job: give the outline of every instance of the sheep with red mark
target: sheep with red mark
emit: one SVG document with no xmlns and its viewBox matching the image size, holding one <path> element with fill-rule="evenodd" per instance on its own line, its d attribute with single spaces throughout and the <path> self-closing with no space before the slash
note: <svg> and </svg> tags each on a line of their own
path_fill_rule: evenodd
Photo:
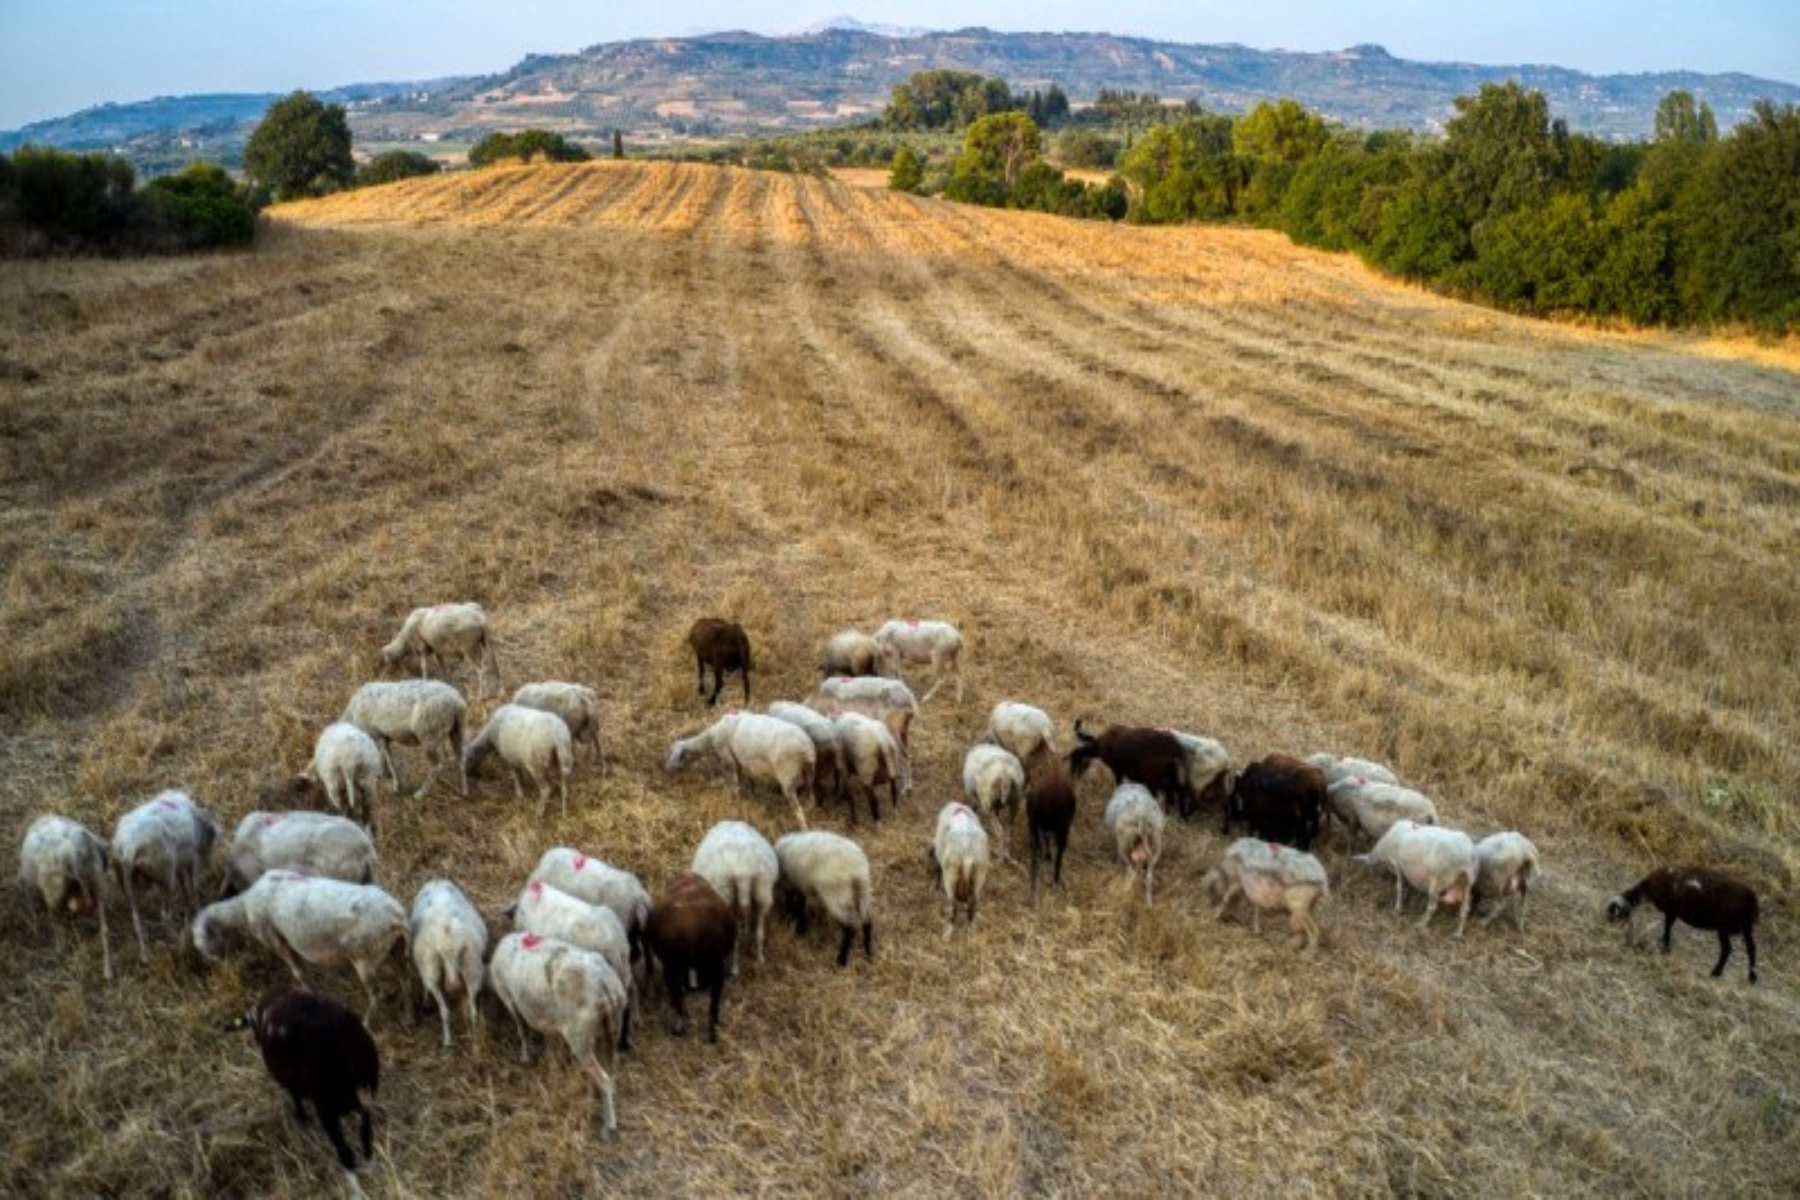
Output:
<svg viewBox="0 0 1800 1200">
<path fill-rule="evenodd" d="M 911 792 L 912 782 L 909 743 L 910 725 L 918 713 L 918 703 L 909 687 L 902 680 L 879 677 L 849 677 L 835 676 L 822 681 L 805 703 L 816 711 L 834 719 L 847 712 L 856 712 L 880 721 L 888 726 L 902 752 L 900 787 L 902 793 Z"/>
<path fill-rule="evenodd" d="M 359 1114 L 363 1158 L 373 1159 L 372 1118 L 365 1101 L 373 1099 L 379 1085 L 380 1065 L 378 1049 L 363 1020 L 334 998 L 282 983 L 270 989 L 234 1027 L 251 1029 L 269 1074 L 292 1098 L 296 1120 L 306 1123 L 305 1102 L 310 1101 L 356 1195 L 362 1193 L 355 1180 L 356 1159 L 342 1132 L 344 1117 Z"/>
<path fill-rule="evenodd" d="M 601 716 L 599 695 L 595 689 L 584 684 L 562 681 L 541 681 L 520 685 L 511 697 L 510 704 L 554 714 L 563 720 L 577 749 L 584 744 L 591 748 L 596 764 L 601 761 L 602 751 L 599 735 Z"/>
<path fill-rule="evenodd" d="M 945 939 L 953 935 L 958 907 L 966 911 L 968 924 L 972 926 L 991 865 L 988 836 L 976 812 L 964 804 L 952 802 L 942 808 L 937 819 L 934 837 L 928 848 L 928 861 L 936 884 L 944 892 L 946 903 Z"/>
<path fill-rule="evenodd" d="M 1626 943 L 1631 946 L 1636 940 L 1631 918 L 1637 906 L 1647 899 L 1663 914 L 1662 951 L 1671 952 L 1673 928 L 1678 921 L 1698 929 L 1717 932 L 1721 953 L 1710 976 L 1720 977 L 1731 954 L 1731 937 L 1741 935 L 1749 961 L 1748 982 L 1757 983 L 1754 929 L 1759 913 L 1758 894 L 1747 884 L 1724 871 L 1692 866 L 1658 868 L 1625 892 L 1608 900 L 1608 919 L 1626 924 Z"/>
<path fill-rule="evenodd" d="M 540 880 L 528 881 L 518 897 L 502 914 L 517 931 L 556 939 L 601 955 L 627 988 L 628 1008 L 618 1028 L 621 1049 L 629 1048 L 631 1030 L 639 1016 L 639 992 L 632 966 L 632 943 L 622 920 L 606 905 L 591 903 Z"/>
<path fill-rule="evenodd" d="M 250 812 L 239 823 L 226 856 L 225 878 L 221 894 L 228 897 L 252 885 L 265 871 L 281 869 L 353 883 L 372 883 L 378 859 L 374 843 L 367 831 L 349 819 L 329 814 L 301 810 L 288 812 Z"/>
<path fill-rule="evenodd" d="M 895 619 L 885 622 L 872 637 L 880 647 L 886 672 L 898 679 L 902 663 L 928 663 L 933 669 L 932 684 L 919 703 L 928 703 L 947 679 L 955 678 L 957 703 L 963 700 L 963 680 L 959 665 L 964 639 L 955 627 L 945 622 Z"/>
<path fill-rule="evenodd" d="M 777 890 L 778 901 L 793 920 L 799 937 L 806 933 L 809 908 L 815 901 L 842 930 L 837 965 L 846 967 L 856 933 L 860 930 L 866 957 L 872 959 L 872 883 L 868 857 L 856 843 L 840 835 L 822 830 L 785 835 L 774 846 L 780 869 Z"/>
<path fill-rule="evenodd" d="M 485 980 L 484 960 L 488 943 L 488 927 L 464 893 L 448 879 L 434 879 L 424 884 L 415 898 L 408 924 L 408 941 L 412 961 L 423 986 L 440 1013 L 443 1048 L 452 1046 L 450 1003 L 462 1002 L 472 1040 L 478 1036 L 479 1024 L 477 1001 Z"/>
<path fill-rule="evenodd" d="M 1525 926 L 1527 901 L 1530 887 L 1541 875 L 1538 851 L 1533 843 L 1521 833 L 1509 831 L 1491 835 L 1476 844 L 1477 870 L 1475 893 L 1477 902 L 1488 904 L 1488 911 L 1479 920 L 1484 928 L 1490 925 L 1509 904 L 1513 906 L 1516 928 L 1523 933 Z"/>
<path fill-rule="evenodd" d="M 1023 806 L 1026 781 L 1025 770 L 1017 757 L 999 745 L 977 744 L 966 752 L 962 777 L 966 801 L 992 823 L 1002 861 L 1013 861 L 1010 847 L 1019 812 Z M 1007 824 L 1000 823 L 1004 812 Z"/>
<path fill-rule="evenodd" d="M 1307 852 L 1318 835 L 1329 798 L 1322 770 L 1287 755 L 1273 754 L 1247 766 L 1231 785 L 1222 832 L 1228 833 L 1234 821 L 1245 824 L 1254 838 L 1282 843 Z"/>
<path fill-rule="evenodd" d="M 517 799 L 524 799 L 523 779 L 529 776 L 539 791 L 538 818 L 545 817 L 553 777 L 559 792 L 562 816 L 567 817 L 568 783 L 574 764 L 573 742 L 568 725 L 556 714 L 511 703 L 498 707 L 463 753 L 462 768 L 465 779 L 493 754 L 510 769 Z"/>
<path fill-rule="evenodd" d="M 349 962 L 370 997 L 365 1019 L 371 1019 L 379 999 L 374 986 L 383 965 L 408 936 L 407 913 L 399 901 L 378 887 L 272 870 L 240 895 L 208 905 L 195 917 L 190 930 L 194 944 L 204 961 L 215 961 L 231 941 L 243 937 L 275 953 L 288 967 L 296 983 L 304 985 L 303 962 L 329 968 Z"/>
<path fill-rule="evenodd" d="M 766 926 L 781 868 L 774 849 L 764 837 L 749 824 L 739 821 L 724 821 L 714 825 L 704 837 L 693 858 L 690 870 L 705 879 L 732 909 L 744 934 L 754 929 L 756 964 L 763 965 Z M 742 938 L 732 945 L 731 977 L 738 976 Z"/>
<path fill-rule="evenodd" d="M 1116 852 L 1128 875 L 1142 871 L 1146 906 L 1152 905 L 1154 869 L 1163 851 L 1165 820 L 1161 806 L 1147 788 L 1137 783 L 1127 782 L 1119 785 L 1110 799 L 1104 814 L 1105 825 L 1114 838 Z"/>
<path fill-rule="evenodd" d="M 1423 825 L 1436 825 L 1439 819 L 1435 804 L 1422 793 L 1396 784 L 1384 783 L 1367 776 L 1356 775 L 1343 778 L 1328 787 L 1327 810 L 1345 824 L 1346 839 L 1353 843 L 1356 833 L 1366 836 L 1371 844 L 1379 841 L 1394 824 L 1404 820 Z"/>
<path fill-rule="evenodd" d="M 982 740 L 998 745 L 1011 753 L 1023 764 L 1030 766 L 1037 755 L 1046 753 L 1053 757 L 1057 754 L 1053 721 L 1044 710 L 1028 704 L 1012 701 L 1001 701 L 992 709 L 987 729 Z"/>
<path fill-rule="evenodd" d="M 418 657 L 421 680 L 427 677 L 429 660 L 434 658 L 446 663 L 453 654 L 474 667 L 478 689 L 486 667 L 491 666 L 493 674 L 493 695 L 502 694 L 500 668 L 490 635 L 486 612 L 477 602 L 441 603 L 410 611 L 397 636 L 380 651 L 384 662 L 391 666 L 410 654 Z"/>
<path fill-rule="evenodd" d="M 687 873 L 669 882 L 660 900 L 652 907 L 646 937 L 647 948 L 662 963 L 665 988 L 675 1014 L 673 1030 L 677 1036 L 685 1035 L 688 1027 L 685 999 L 690 973 L 711 996 L 707 1040 L 716 1044 L 728 958 L 733 954 L 738 936 L 737 921 L 728 904 L 706 880 L 698 874 Z"/>
<path fill-rule="evenodd" d="M 1061 870 L 1077 805 L 1076 794 L 1068 779 L 1052 758 L 1035 773 L 1026 790 L 1025 803 L 1029 834 L 1031 892 L 1030 903 L 1037 904 L 1040 865 L 1054 853 L 1053 887 L 1061 889 Z"/>
<path fill-rule="evenodd" d="M 159 888 L 163 904 L 163 919 L 168 920 L 168 902 L 172 897 L 185 902 L 190 914 L 201 907 L 200 880 L 206 870 L 214 841 L 223 834 L 218 819 L 182 791 L 168 789 L 123 815 L 115 826 L 111 848 L 111 864 L 128 903 L 142 962 L 148 959 L 147 944 L 137 902 L 138 890 L 149 887 Z"/>
<path fill-rule="evenodd" d="M 741 677 L 744 705 L 750 704 L 752 662 L 751 645 L 746 631 L 737 623 L 714 617 L 705 617 L 695 621 L 686 638 L 696 657 L 699 695 L 707 696 L 707 706 L 715 706 L 727 673 L 738 672 Z M 714 672 L 714 681 L 711 695 L 707 695 L 706 672 L 709 668 Z"/>
<path fill-rule="evenodd" d="M 603 956 L 559 940 L 532 933 L 513 932 L 500 939 L 489 966 L 490 987 L 514 1021 L 520 1041 L 520 1063 L 529 1065 L 530 1053 L 525 1030 L 527 1025 L 542 1034 L 561 1036 L 575 1060 L 595 1081 L 603 1097 L 603 1134 L 616 1134 L 615 1081 L 619 1034 L 628 1006 L 626 986 Z M 598 1053 L 603 1049 L 607 1064 L 603 1066 Z"/>
<path fill-rule="evenodd" d="M 371 829 L 375 827 L 375 804 L 383 765 L 380 746 L 369 734 L 354 724 L 340 721 L 328 725 L 316 739 L 313 758 L 301 778 L 305 781 L 320 783 L 333 810 L 341 813 L 347 811 Z"/>
<path fill-rule="evenodd" d="M 625 929 L 633 961 L 643 958 L 643 938 L 651 907 L 650 894 L 636 875 L 570 847 L 554 847 L 544 853 L 528 878 L 528 883 L 541 881 L 590 904 L 606 907 L 616 915 Z"/>
<path fill-rule="evenodd" d="M 77 822 L 58 815 L 43 815 L 33 822 L 22 841 L 18 883 L 29 904 L 33 897 L 41 903 L 49 918 L 58 952 L 64 948 L 61 921 L 94 912 L 98 915 L 105 980 L 114 980 L 104 894 L 110 854 L 106 842 Z"/>
<path fill-rule="evenodd" d="M 1425 909 L 1418 928 L 1425 930 L 1440 904 L 1458 905 L 1458 921 L 1454 937 L 1462 938 L 1478 872 L 1474 841 L 1460 831 L 1404 821 L 1394 824 L 1368 854 L 1354 856 L 1353 860 L 1366 866 L 1392 871 L 1395 877 L 1395 913 L 1402 912 L 1407 884 L 1425 894 Z"/>
<path fill-rule="evenodd" d="M 880 675 L 884 657 L 881 644 L 868 635 L 852 629 L 835 633 L 826 643 L 818 665 L 822 676 L 865 677 Z"/>
<path fill-rule="evenodd" d="M 1220 901 L 1213 916 L 1221 921 L 1235 899 L 1241 894 L 1251 906 L 1253 933 L 1260 934 L 1260 913 L 1264 910 L 1287 912 L 1293 945 L 1308 954 L 1314 949 L 1320 932 L 1314 909 L 1329 896 L 1328 878 L 1322 864 L 1311 853 L 1253 838 L 1239 839 L 1228 848 L 1220 866 L 1209 869 L 1201 879 L 1202 889 Z"/>
<path fill-rule="evenodd" d="M 443 768 L 439 749 L 448 747 L 451 762 L 461 768 L 468 705 L 454 687 L 436 680 L 371 681 L 358 689 L 338 720 L 357 726 L 374 739 L 387 766 L 395 793 L 402 791 L 392 754 L 392 744 L 421 746 L 433 770 L 414 795 L 421 798 L 431 790 Z M 460 777 L 460 795 L 468 796 L 466 770 Z"/>
<path fill-rule="evenodd" d="M 775 701 L 766 708 L 766 715 L 793 725 L 807 734 L 814 744 L 816 760 L 815 780 L 821 796 L 828 786 L 840 797 L 844 795 L 845 782 L 841 748 L 831 719 L 804 704 L 787 701 Z"/>
<path fill-rule="evenodd" d="M 831 722 L 842 757 L 846 797 L 852 825 L 856 824 L 856 794 L 859 790 L 867 794 L 872 820 L 880 821 L 877 789 L 885 784 L 890 794 L 890 806 L 897 813 L 904 759 L 902 751 L 891 730 L 880 721 L 856 712 L 843 712 Z"/>
<path fill-rule="evenodd" d="M 742 795 L 746 781 L 777 786 L 793 806 L 801 829 L 808 827 L 800 793 L 811 792 L 816 800 L 816 749 L 806 732 L 787 722 L 759 714 L 734 712 L 720 718 L 704 731 L 672 742 L 664 770 L 672 772 L 710 756 L 729 768 L 735 788 Z"/>
<path fill-rule="evenodd" d="M 1113 775 L 1116 783 L 1137 783 L 1174 806 L 1182 817 L 1190 815 L 1195 804 L 1188 783 L 1188 755 L 1181 743 L 1170 730 L 1113 725 L 1098 734 L 1089 734 L 1078 718 L 1074 727 L 1076 743 L 1066 759 L 1072 779 L 1079 781 L 1094 762 L 1103 763 Z"/>
</svg>

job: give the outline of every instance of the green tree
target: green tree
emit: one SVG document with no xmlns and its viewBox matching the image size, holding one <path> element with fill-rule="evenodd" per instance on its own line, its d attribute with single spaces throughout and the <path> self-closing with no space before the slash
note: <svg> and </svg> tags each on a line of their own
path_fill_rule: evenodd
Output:
<svg viewBox="0 0 1800 1200">
<path fill-rule="evenodd" d="M 1695 96 L 1684 90 L 1675 90 L 1665 95 L 1659 103 L 1655 114 L 1654 139 L 1657 143 L 1670 142 L 1703 145 L 1718 141 L 1718 128 L 1711 107 L 1703 102 L 1696 103 Z"/>
<path fill-rule="evenodd" d="M 612 140 L 612 157 L 616 160 L 621 160 L 625 157 L 622 131 L 615 129 Z"/>
<path fill-rule="evenodd" d="M 1274 103 L 1263 102 L 1235 122 L 1231 131 L 1234 153 L 1261 162 L 1299 163 L 1319 152 L 1329 137 L 1323 119 L 1306 110 L 1294 100 L 1284 98 Z"/>
<path fill-rule="evenodd" d="M 357 170 L 354 183 L 359 187 L 375 186 L 409 178 L 439 173 L 442 164 L 419 151 L 395 150 L 377 155 Z"/>
<path fill-rule="evenodd" d="M 1079 169 L 1109 169 L 1116 163 L 1121 147 L 1119 140 L 1106 136 L 1095 130 L 1083 128 L 1071 128 L 1063 131 L 1056 139 L 1056 156 L 1067 167 Z"/>
<path fill-rule="evenodd" d="M 888 183 L 889 189 L 911 193 L 917 193 L 924 182 L 924 161 L 907 143 L 903 143 L 895 150 L 890 167 Z"/>
<path fill-rule="evenodd" d="M 255 215 L 228 173 L 215 164 L 194 162 L 181 172 L 151 180 L 144 189 L 145 200 L 154 220 L 177 248 L 190 249 L 251 244 L 255 230 Z"/>
<path fill-rule="evenodd" d="M 515 134 L 495 133 L 486 136 L 469 151 L 469 161 L 472 166 L 481 167 L 508 160 L 558 162 L 587 162 L 591 157 L 585 149 L 568 141 L 560 134 L 541 129 L 528 129 Z"/>
<path fill-rule="evenodd" d="M 1800 107 L 1778 106 L 1765 99 L 1755 103 L 1752 117 L 1707 151 L 1696 173 L 1678 199 L 1676 209 L 1680 240 L 1687 246 L 1679 285 L 1689 316 L 1708 321 L 1741 320 L 1772 328 L 1800 322 Z"/>
<path fill-rule="evenodd" d="M 343 106 L 327 105 L 308 92 L 298 91 L 272 104 L 246 144 L 243 157 L 246 174 L 280 200 L 321 195 L 349 186 L 354 176 L 350 131 Z"/>
<path fill-rule="evenodd" d="M 1542 93 L 1510 81 L 1503 85 L 1484 84 L 1475 97 L 1459 97 L 1453 102 L 1459 114 L 1447 123 L 1442 178 L 1453 207 L 1466 225 L 1545 202 L 1560 171 L 1561 159 L 1552 134 L 1547 101 Z"/>
<path fill-rule="evenodd" d="M 983 117 L 971 124 L 965 135 L 964 148 L 955 165 L 952 178 L 961 176 L 997 180 L 1009 191 L 1024 170 L 1038 161 L 1042 153 L 1041 133 L 1023 112 L 1004 112 Z"/>
</svg>

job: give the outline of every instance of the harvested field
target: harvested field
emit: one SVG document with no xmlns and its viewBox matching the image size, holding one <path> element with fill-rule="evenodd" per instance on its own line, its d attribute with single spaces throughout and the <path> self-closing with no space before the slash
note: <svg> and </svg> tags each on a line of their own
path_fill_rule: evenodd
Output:
<svg viewBox="0 0 1800 1200">
<path fill-rule="evenodd" d="M 738 800 L 720 775 L 661 772 L 669 741 L 703 722 L 683 635 L 700 614 L 739 619 L 756 643 L 755 702 L 804 696 L 824 637 L 896 614 L 951 619 L 966 633 L 967 701 L 934 698 L 914 728 L 918 791 L 862 839 L 876 874 L 876 959 L 834 968 L 835 936 L 771 928 L 768 961 L 729 987 L 720 1044 L 670 1037 L 660 1001 L 619 1072 L 620 1139 L 600 1142 L 598 1097 L 559 1045 L 521 1067 L 511 1026 L 492 1011 L 483 1055 L 440 1050 L 434 1013 L 407 1025 L 396 996 L 374 1027 L 385 1058 L 370 1194 L 1618 1193 L 1792 1195 L 1800 1186 L 1800 1008 L 1792 931 L 1800 857 L 1800 366 L 1792 352 L 1560 328 L 1439 300 L 1259 231 L 1125 228 L 963 208 L 834 183 L 689 165 L 604 163 L 449 174 L 280 210 L 254 254 L 180 261 L 10 263 L 0 278 L 0 796 L 15 842 L 34 813 L 60 810 L 100 831 L 160 787 L 184 786 L 232 823 L 299 768 L 411 606 L 467 598 L 487 607 L 507 680 L 579 678 L 602 692 L 607 773 L 578 770 L 568 817 L 539 822 L 501 778 L 384 803 L 381 880 L 407 903 L 428 877 L 452 876 L 492 918 L 547 846 L 568 843 L 635 870 L 659 891 L 715 821 L 745 813 L 773 838 L 793 817 L 776 794 Z M 1299 968 L 1276 926 L 1213 921 L 1197 881 L 1224 849 L 1215 812 L 1171 828 L 1152 910 L 1114 864 L 1101 824 L 1105 772 L 1084 782 L 1065 891 L 1028 910 L 1023 867 L 997 869 L 975 929 L 946 941 L 923 846 L 994 701 L 1028 699 L 1056 715 L 1174 726 L 1218 736 L 1239 760 L 1322 748 L 1386 759 L 1471 834 L 1524 829 L 1546 858 L 1529 929 L 1418 930 L 1332 838 L 1322 947 Z M 104 985 L 91 924 L 59 955 L 41 921 L 8 921 L 0 999 L 0 1194 L 314 1195 L 339 1186 L 321 1133 L 295 1124 L 248 1042 L 218 1030 L 283 971 L 252 951 L 203 971 L 157 920 L 146 965 L 115 905 L 116 985 Z M 1684 929 L 1667 959 L 1604 925 L 1604 900 L 1660 862 L 1729 866 L 1762 890 L 1761 985 L 1746 986 L 1742 953 L 1713 981 L 1714 938 Z M 314 982 L 355 998 L 348 970 Z"/>
</svg>

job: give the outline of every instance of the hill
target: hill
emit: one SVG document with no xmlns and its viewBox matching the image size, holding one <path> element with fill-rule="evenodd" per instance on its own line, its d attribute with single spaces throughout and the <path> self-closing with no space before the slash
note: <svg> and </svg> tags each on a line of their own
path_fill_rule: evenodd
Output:
<svg viewBox="0 0 1800 1200">
<path fill-rule="evenodd" d="M 600 1144 L 593 1087 L 555 1046 L 519 1066 L 511 1026 L 492 1014 L 482 1055 L 440 1050 L 435 1020 L 408 1025 L 392 989 L 375 1023 L 385 1060 L 370 1193 L 1657 1193 L 1791 1194 L 1800 1178 L 1800 1012 L 1793 981 L 1800 614 L 1791 576 L 1800 532 L 1800 427 L 1792 352 L 1551 327 L 1437 299 L 1254 230 L 1129 228 L 980 210 L 789 176 L 631 162 L 507 169 L 420 180 L 280 210 L 256 253 L 189 260 L 20 262 L 0 276 L 0 809 L 15 837 L 33 812 L 58 808 L 101 828 L 162 786 L 187 786 L 228 820 L 272 803 L 413 604 L 468 597 L 488 607 L 508 682 L 567 676 L 601 688 L 606 770 L 579 769 L 568 816 L 539 821 L 502 778 L 382 803 L 381 880 L 403 896 L 447 873 L 492 917 L 548 844 L 570 844 L 636 869 L 660 889 L 714 821 L 746 814 L 773 835 L 793 819 L 778 796 L 735 797 L 723 776 L 662 771 L 670 739 L 705 721 L 682 634 L 708 612 L 742 619 L 757 644 L 756 704 L 806 693 L 825 636 L 895 614 L 946 617 L 968 633 L 966 702 L 934 699 L 914 726 L 918 790 L 862 838 L 876 872 L 876 959 L 835 968 L 832 935 L 771 928 L 767 961 L 729 987 L 720 1044 L 670 1037 L 659 998 L 619 1073 L 620 1140 Z M 1360 752 L 1389 761 L 1464 829 L 1525 829 L 1546 856 L 1528 928 L 1417 929 L 1334 836 L 1321 851 L 1334 886 L 1319 952 L 1296 961 L 1275 922 L 1214 921 L 1197 879 L 1224 849 L 1215 811 L 1171 828 L 1152 909 L 1118 869 L 1101 824 L 1107 781 L 1085 780 L 1064 893 L 1028 909 L 1023 868 L 997 870 L 974 930 L 946 939 L 923 840 L 993 702 L 1014 696 L 1072 717 L 1165 724 L 1217 735 L 1243 762 L 1274 750 Z M 283 969 L 248 951 L 205 971 L 170 949 L 179 929 L 152 918 L 148 964 L 114 920 L 120 983 L 103 985 L 91 926 L 60 954 L 39 920 L 0 925 L 1 1083 L 0 1192 L 315 1195 L 336 1185 L 318 1128 L 296 1125 L 247 1044 L 217 1031 Z M 1684 929 L 1671 956 L 1625 948 L 1604 901 L 1656 861 L 1728 864 L 1763 889 L 1762 984 L 1710 979 L 1713 939 Z"/>
<path fill-rule="evenodd" d="M 1088 33 L 1005 33 L 977 29 L 892 36 L 856 28 L 833 27 L 783 38 L 739 33 L 606 43 L 572 55 L 533 55 L 496 76 L 342 89 L 358 144 L 472 143 L 488 132 L 542 125 L 598 143 L 620 128 L 639 138 L 800 130 L 866 120 L 882 111 L 894 86 L 919 69 L 942 68 L 978 71 L 1024 89 L 1060 83 L 1079 104 L 1104 87 L 1154 92 L 1170 100 L 1195 99 L 1210 109 L 1236 112 L 1284 95 L 1349 126 L 1438 130 L 1452 113 L 1453 98 L 1513 78 L 1546 94 L 1554 113 L 1574 129 L 1610 138 L 1649 137 L 1657 102 L 1672 89 L 1686 89 L 1712 106 L 1723 128 L 1748 116 L 1755 99 L 1800 103 L 1800 87 L 1743 75 L 1682 72 L 1597 76 L 1554 66 L 1423 63 L 1394 58 L 1378 46 L 1360 46 L 1333 53 L 1266 51 L 1235 45 L 1192 45 Z M 233 96 L 230 113 L 215 97 L 107 106 L 0 136 L 0 150 L 26 140 L 73 149 L 119 148 L 130 157 L 195 149 L 233 161 L 269 98 Z"/>
</svg>

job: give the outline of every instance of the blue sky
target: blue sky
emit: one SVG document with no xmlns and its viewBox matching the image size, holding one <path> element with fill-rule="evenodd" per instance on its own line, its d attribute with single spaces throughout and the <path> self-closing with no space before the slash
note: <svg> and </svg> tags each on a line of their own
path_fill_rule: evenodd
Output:
<svg viewBox="0 0 1800 1200">
<path fill-rule="evenodd" d="M 1406 58 L 1498 64 L 1549 63 L 1600 73 L 1692 69 L 1709 72 L 1736 71 L 1800 84 L 1800 0 L 1104 0 L 1037 0 L 1031 3 L 911 0 L 767 0 L 757 3 L 675 0 L 640 6 L 584 0 L 82 0 L 0 0 L 0 129 L 99 103 L 210 91 L 271 91 L 504 70 L 530 51 L 567 52 L 600 42 L 731 29 L 783 34 L 843 12 L 869 21 L 939 29 L 978 24 L 998 29 L 1097 30 L 1190 42 L 1235 42 L 1263 49 L 1324 50 L 1375 42 Z"/>
</svg>

